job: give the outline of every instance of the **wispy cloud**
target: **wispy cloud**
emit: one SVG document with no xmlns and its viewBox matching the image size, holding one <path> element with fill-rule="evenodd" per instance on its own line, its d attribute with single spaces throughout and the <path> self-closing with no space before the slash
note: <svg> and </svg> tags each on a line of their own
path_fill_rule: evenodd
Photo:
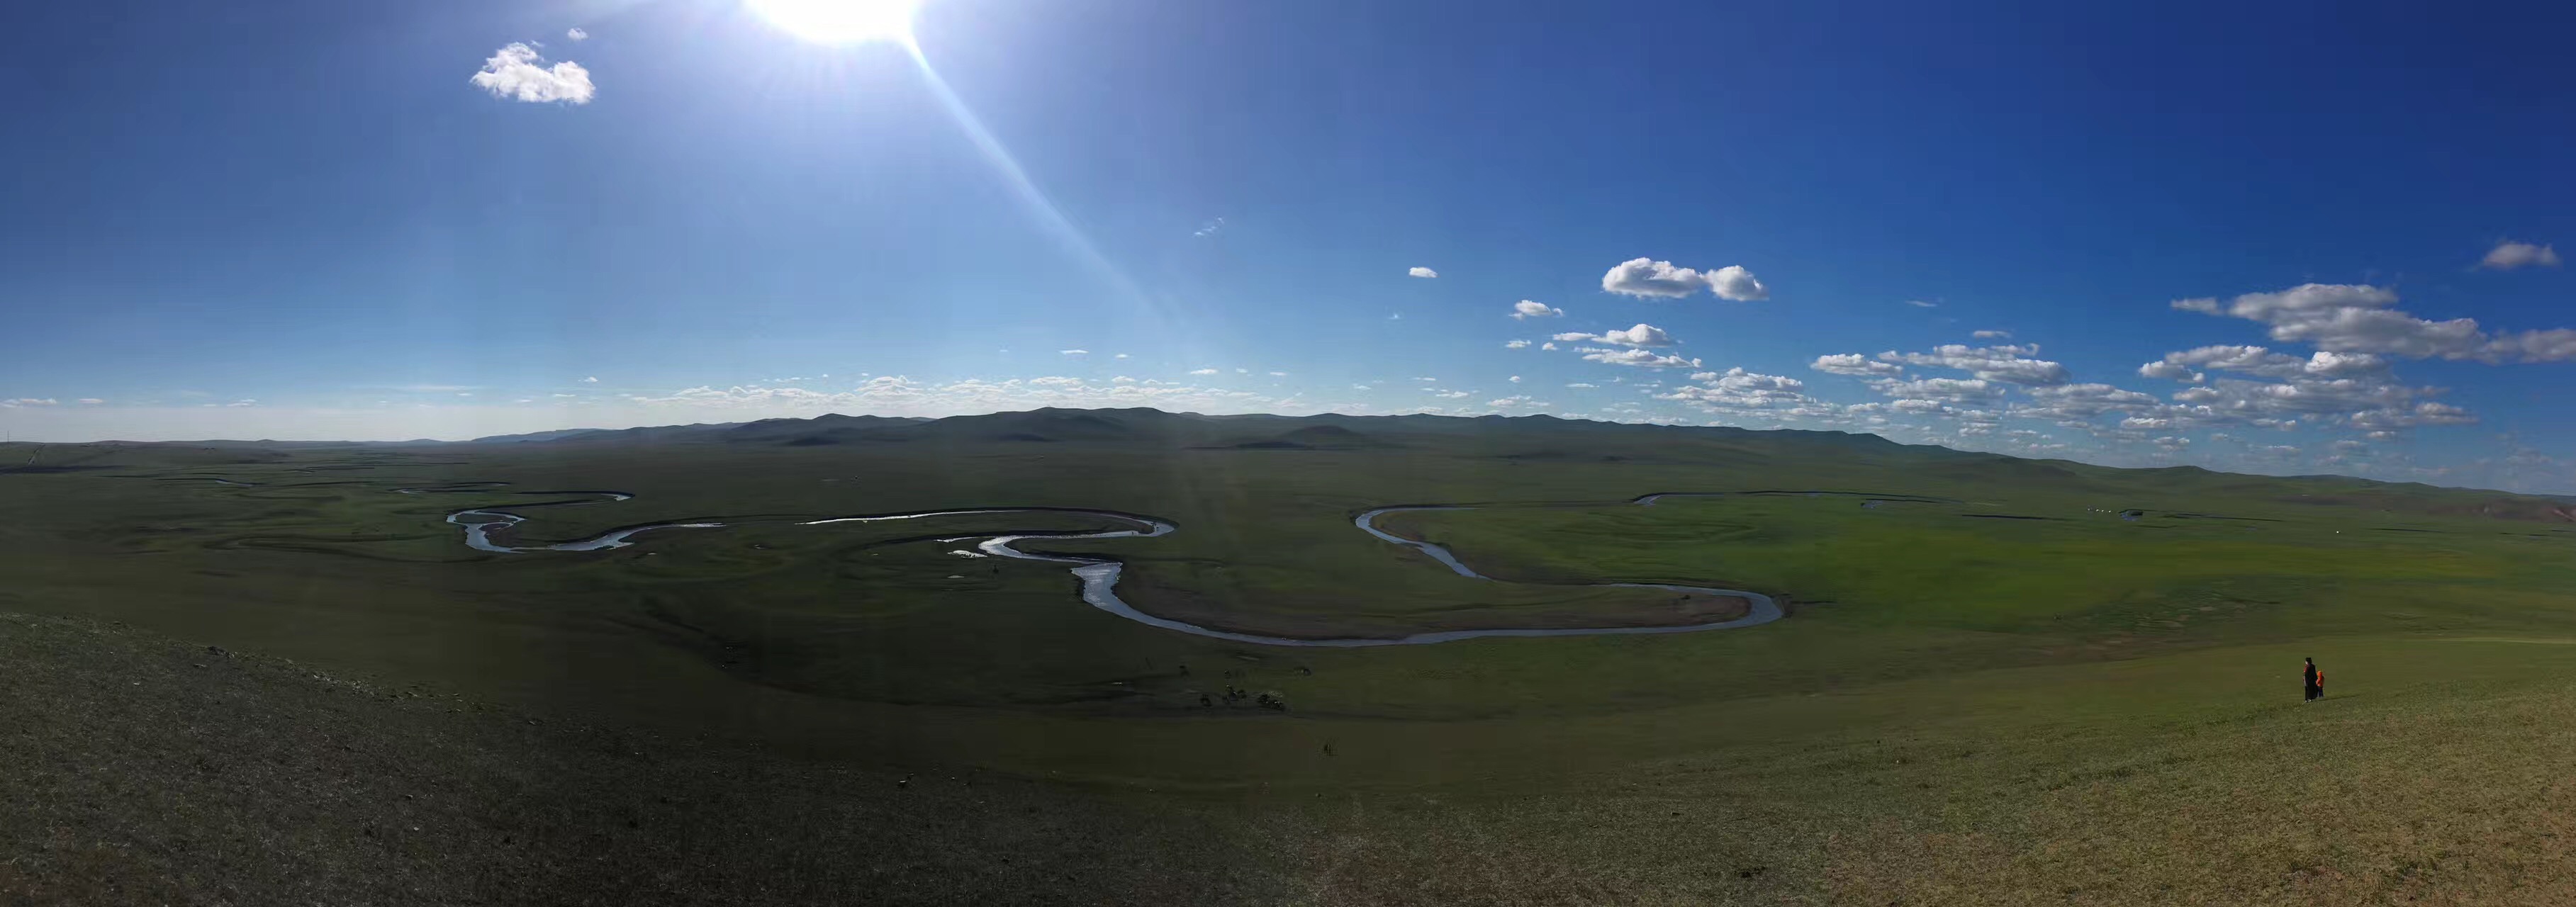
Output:
<svg viewBox="0 0 2576 907">
<path fill-rule="evenodd" d="M 1088 355 L 1089 351 L 1085 349 L 1064 349 L 1059 351 L 1060 355 L 1071 356 L 1079 356 Z"/>
<path fill-rule="evenodd" d="M 1616 329 L 1599 334 L 1571 332 L 1554 335 L 1553 340 L 1560 342 L 1599 342 L 1616 344 L 1625 346 L 1656 347 L 1673 345 L 1674 341 L 1663 329 L 1642 323 L 1627 329 Z"/>
<path fill-rule="evenodd" d="M 2553 246 L 2503 240 L 2484 256 L 2478 267 L 2494 270 L 2512 270 L 2529 266 L 2557 268 L 2563 263 Z"/>
<path fill-rule="evenodd" d="M 566 38 L 571 41 L 576 42 L 587 40 L 590 36 L 584 29 L 577 27 L 572 27 L 566 33 Z"/>
</svg>

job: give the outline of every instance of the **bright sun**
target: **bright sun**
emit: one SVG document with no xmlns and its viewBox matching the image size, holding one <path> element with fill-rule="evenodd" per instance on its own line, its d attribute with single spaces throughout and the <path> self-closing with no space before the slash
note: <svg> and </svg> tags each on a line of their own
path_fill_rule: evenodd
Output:
<svg viewBox="0 0 2576 907">
<path fill-rule="evenodd" d="M 745 0 L 746 5 L 779 28 L 807 41 L 836 44 L 883 40 L 909 42 L 913 15 L 921 0 Z"/>
</svg>

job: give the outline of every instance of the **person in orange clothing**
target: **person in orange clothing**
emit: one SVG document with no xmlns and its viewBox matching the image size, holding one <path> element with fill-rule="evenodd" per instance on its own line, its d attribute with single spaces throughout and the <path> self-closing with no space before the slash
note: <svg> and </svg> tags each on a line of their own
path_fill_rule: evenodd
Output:
<svg viewBox="0 0 2576 907">
<path fill-rule="evenodd" d="M 2306 658 L 2303 670 L 2303 678 L 2304 700 L 2315 700 L 2323 697 L 2323 673 L 2314 663 L 2313 658 Z"/>
</svg>

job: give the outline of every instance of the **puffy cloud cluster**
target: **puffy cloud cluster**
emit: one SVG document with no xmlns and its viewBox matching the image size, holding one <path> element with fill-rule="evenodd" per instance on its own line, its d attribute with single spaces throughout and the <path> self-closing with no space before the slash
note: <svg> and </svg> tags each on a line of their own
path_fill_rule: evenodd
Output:
<svg viewBox="0 0 2576 907">
<path fill-rule="evenodd" d="M 1740 367 L 1732 367 L 1723 372 L 1698 372 L 1689 377 L 1697 384 L 1680 386 L 1669 392 L 1655 395 L 1656 399 L 1682 402 L 1706 410 L 1760 410 L 1807 407 L 1816 412 L 1825 412 L 1827 406 L 1803 393 L 1804 383 L 1796 378 L 1750 372 Z"/>
<path fill-rule="evenodd" d="M 2391 431 L 2421 425 L 2473 424 L 2475 417 L 2457 407 L 2421 399 L 2440 390 L 2408 386 L 2396 381 L 2386 360 L 2373 353 L 2318 350 L 2304 357 L 2249 345 L 2216 345 L 2171 353 L 2139 368 L 2139 375 L 2195 384 L 2172 395 L 2175 404 L 2159 413 L 2177 424 L 2198 425 L 2242 423 L 2274 427 L 2296 424 L 2298 418 L 2337 420 L 2362 430 Z M 2210 376 L 2213 372 L 2252 376 L 2255 380 Z"/>
<path fill-rule="evenodd" d="M 1809 365 L 1815 370 L 1833 374 L 1867 377 L 1880 377 L 1900 375 L 1903 368 L 1895 363 L 1873 360 L 1861 353 L 1821 355 Z"/>
<path fill-rule="evenodd" d="M 2137 373 L 2143 377 L 2199 383 L 2207 379 L 2202 370 L 2228 371 L 2277 379 L 2307 377 L 2344 377 L 2387 373 L 2388 365 L 2384 358 L 2368 353 L 2317 351 L 2306 357 L 2274 352 L 2265 347 L 2246 345 L 2214 345 L 2166 354 L 2161 360 L 2141 365 Z"/>
<path fill-rule="evenodd" d="M 2061 363 L 2034 358 L 2039 351 L 2038 345 L 2012 345 L 1981 347 L 1951 344 L 1937 347 L 1929 353 L 1882 352 L 1877 358 L 1883 362 L 1966 371 L 1976 378 L 1984 381 L 2022 385 L 2047 385 L 2063 383 L 2069 379 L 2069 372 Z"/>
<path fill-rule="evenodd" d="M 1869 382 L 1872 388 L 1885 396 L 1903 398 L 1921 398 L 1956 401 L 1997 399 L 2004 395 L 2005 387 L 2002 383 L 1981 379 L 1933 378 L 1909 380 L 1890 378 Z"/>
<path fill-rule="evenodd" d="M 588 104 L 595 97 L 595 88 L 586 69 L 571 61 L 556 62 L 549 67 L 534 48 L 524 43 L 512 43 L 494 52 L 482 69 L 470 78 L 471 83 L 496 97 L 531 103 L 562 102 L 574 104 Z"/>
<path fill-rule="evenodd" d="M 2267 325 L 2272 340 L 2307 343 L 2325 351 L 2496 362 L 2576 361 L 2576 329 L 2554 329 L 2489 335 L 2470 317 L 2433 322 L 2393 308 L 2399 299 L 2392 290 L 2364 285 L 2332 285 L 2311 283 L 2273 293 L 2248 293 L 2223 303 L 2211 297 L 2173 301 L 2176 309 L 2247 319 Z"/>
<path fill-rule="evenodd" d="M 1681 298 L 1705 290 L 1723 299 L 1739 301 L 1756 301 L 1769 298 L 1767 287 L 1751 272 L 1741 266 L 1729 266 L 1706 272 L 1640 256 L 1615 266 L 1602 277 L 1601 287 L 1607 292 L 1640 297 Z"/>
<path fill-rule="evenodd" d="M 2106 414 L 2151 411 L 2164 404 L 2154 395 L 2120 388 L 2104 383 L 2072 383 L 2031 389 L 2027 392 L 2033 403 L 2016 409 L 2017 414 L 2060 421 L 2093 419 Z"/>
</svg>

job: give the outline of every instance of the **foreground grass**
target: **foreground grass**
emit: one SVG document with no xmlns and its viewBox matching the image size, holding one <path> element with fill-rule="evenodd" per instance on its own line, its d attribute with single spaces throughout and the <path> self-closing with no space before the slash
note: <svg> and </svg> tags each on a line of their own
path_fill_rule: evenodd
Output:
<svg viewBox="0 0 2576 907">
<path fill-rule="evenodd" d="M 2547 904 L 2575 898 L 2576 645 L 2567 640 L 2347 640 L 2314 642 L 2339 665 L 2337 698 L 2298 705 L 2284 676 L 2292 649 L 2230 649 L 2105 664 L 2019 669 L 1750 704 L 1694 718 L 1767 728 L 1687 755 L 1529 777 L 1403 784 L 1313 781 L 1182 790 L 1038 782 L 970 769 L 881 770 L 576 723 L 324 677 L 301 667 L 78 621 L 0 614 L 0 761 L 0 902 L 37 904 L 224 903 L 519 904 L 729 903 L 1832 904 Z"/>
<path fill-rule="evenodd" d="M 288 662 L 186 644 L 87 622 L 0 613 L 0 897 L 1 904 L 410 904 L 1165 903 L 1276 900 L 1279 883 L 1239 826 L 1210 826 L 1195 803 L 1152 802 L 1152 808 L 970 770 L 916 773 L 809 762 L 743 749 L 492 709 L 462 700 L 332 678 Z"/>
</svg>

